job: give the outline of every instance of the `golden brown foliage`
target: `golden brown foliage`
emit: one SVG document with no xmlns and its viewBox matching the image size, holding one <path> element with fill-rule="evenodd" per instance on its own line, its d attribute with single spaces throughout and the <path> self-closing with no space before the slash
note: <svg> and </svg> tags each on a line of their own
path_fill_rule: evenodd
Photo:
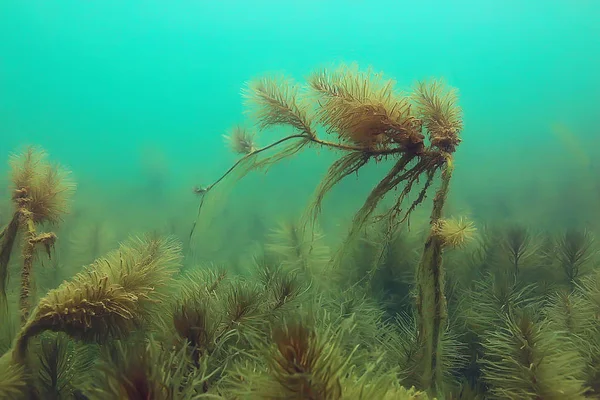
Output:
<svg viewBox="0 0 600 400">
<path fill-rule="evenodd" d="M 70 199 L 75 189 L 75 184 L 70 178 L 70 172 L 57 165 L 50 164 L 47 160 L 47 155 L 43 150 L 32 147 L 28 147 L 24 152 L 12 156 L 10 160 L 12 183 L 15 191 L 25 191 L 28 200 L 25 207 L 33 213 L 33 219 L 35 223 L 47 222 L 54 223 L 59 222 L 64 214 L 68 212 Z"/>
<path fill-rule="evenodd" d="M 178 267 L 180 256 L 180 245 L 171 240 L 147 237 L 142 239 L 132 239 L 118 250 L 111 253 L 105 258 L 99 259 L 70 281 L 64 283 L 41 299 L 34 313 L 20 333 L 16 353 L 18 357 L 24 356 L 29 338 L 47 330 L 64 332 L 74 338 L 92 342 L 102 342 L 110 338 L 120 338 L 126 336 L 143 322 L 152 316 L 148 309 L 151 304 L 160 300 L 163 296 L 157 289 L 165 286 Z"/>
<path fill-rule="evenodd" d="M 432 146 L 448 152 L 453 152 L 455 148 L 460 142 L 459 133 L 463 129 L 462 114 L 462 109 L 457 105 L 458 99 L 456 89 L 446 89 L 445 84 L 439 80 L 433 80 L 429 82 L 422 81 L 417 83 L 412 99 L 416 105 L 416 116 L 421 119 L 429 134 L 429 138 Z"/>
<path fill-rule="evenodd" d="M 166 349 L 159 343 L 149 339 L 149 341 L 135 344 L 119 342 L 115 343 L 114 348 L 110 355 L 106 353 L 100 365 L 100 372 L 94 385 L 86 391 L 89 398 L 100 400 L 106 399 L 173 400 L 189 400 L 201 398 L 208 375 L 205 365 L 194 366 L 190 359 L 185 346 L 172 349 Z"/>
<path fill-rule="evenodd" d="M 247 171 L 271 165 L 300 151 L 310 144 L 351 153 L 334 163 L 319 187 L 310 213 L 314 220 L 319 213 L 324 196 L 345 177 L 358 171 L 370 161 L 390 157 L 395 158 L 395 163 L 389 172 L 375 187 L 355 217 L 348 241 L 352 240 L 368 220 L 380 201 L 391 191 L 402 185 L 404 186 L 388 216 L 394 219 L 403 213 L 402 221 L 423 202 L 436 174 L 451 158 L 451 154 L 460 141 L 458 135 L 462 125 L 456 94 L 437 82 L 419 84 L 416 96 L 402 95 L 394 90 L 394 81 L 370 70 L 360 71 L 356 65 L 342 65 L 335 70 L 323 69 L 314 72 L 308 78 L 307 96 L 299 99 L 300 87 L 284 76 L 263 77 L 250 82 L 245 93 L 247 105 L 260 129 L 282 125 L 293 127 L 297 132 L 246 154 L 203 192 L 200 209 L 204 201 L 204 195 L 238 167 Z M 427 178 L 409 208 L 403 209 L 403 202 L 423 175 Z M 340 137 L 341 142 L 323 140 L 316 135 L 317 124 Z M 260 154 L 280 146 L 284 147 L 269 158 L 259 159 Z M 426 146 L 424 131 L 429 130 L 431 143 Z M 413 112 L 413 102 L 419 112 Z"/>
<path fill-rule="evenodd" d="M 463 247 L 468 243 L 474 239 L 474 236 L 477 230 L 475 227 L 473 222 L 463 217 L 456 219 L 439 219 L 433 228 L 435 232 L 442 240 L 445 246 L 448 246 L 454 248 L 459 247 Z"/>
<path fill-rule="evenodd" d="M 485 381 L 491 386 L 491 398 L 520 400 L 529 399 L 584 399 L 583 364 L 572 343 L 562 332 L 556 332 L 548 329 L 548 320 L 538 321 L 532 312 L 524 310 L 504 318 L 501 326 L 489 332 L 484 345 L 486 355 L 482 362 Z"/>
<path fill-rule="evenodd" d="M 18 399 L 25 398 L 25 394 L 27 391 L 27 377 L 23 366 L 13 363 L 8 353 L 0 358 L 0 399 Z"/>
<path fill-rule="evenodd" d="M 237 154 L 243 154 L 243 155 L 251 153 L 256 150 L 254 139 L 254 133 L 245 128 L 241 126 L 236 126 L 230 131 L 229 135 L 223 135 L 229 145 L 230 149 Z"/>
<path fill-rule="evenodd" d="M 265 77 L 251 81 L 244 92 L 249 108 L 261 129 L 274 126 L 283 125 L 288 125 L 311 137 L 315 136 L 311 127 L 311 122 L 307 115 L 307 105 L 301 102 L 298 98 L 299 86 L 291 79 L 284 76 L 276 76 L 272 77 Z"/>
<path fill-rule="evenodd" d="M 308 82 L 319 104 L 316 114 L 318 120 L 331 133 L 337 133 L 342 139 L 361 146 L 374 147 L 392 142 L 397 145 L 408 148 L 421 147 L 423 137 L 420 133 L 420 122 L 411 115 L 408 99 L 394 92 L 394 81 L 372 71 L 359 71 L 356 65 L 342 65 L 334 70 L 322 69 L 314 72 L 308 78 Z"/>
</svg>

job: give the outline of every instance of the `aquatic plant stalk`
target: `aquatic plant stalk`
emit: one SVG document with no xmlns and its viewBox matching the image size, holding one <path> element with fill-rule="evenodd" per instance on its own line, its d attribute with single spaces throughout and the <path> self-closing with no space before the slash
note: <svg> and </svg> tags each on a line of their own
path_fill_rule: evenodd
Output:
<svg viewBox="0 0 600 400">
<path fill-rule="evenodd" d="M 2 232 L 2 244 L 0 250 L 0 307 L 3 307 L 6 312 L 8 309 L 8 305 L 6 291 L 8 276 L 8 266 L 10 258 L 19 229 L 19 213 L 16 212 L 9 223 Z"/>
<path fill-rule="evenodd" d="M 287 136 L 265 146 L 254 150 L 246 154 L 238 160 L 216 180 L 208 186 L 201 188 L 198 193 L 201 197 L 196 218 L 190 231 L 189 238 L 192 238 L 204 203 L 204 199 L 206 194 L 246 162 L 253 159 L 262 153 L 280 146 L 290 141 L 297 140 L 301 140 L 298 151 L 305 143 L 312 143 L 323 147 L 340 150 L 357 152 L 363 155 L 366 159 L 360 166 L 365 165 L 369 158 L 374 157 L 390 155 L 401 152 L 397 149 L 367 149 L 363 147 L 343 144 L 322 140 L 308 133 L 296 134 Z M 358 171 L 357 167 L 354 172 Z"/>
<path fill-rule="evenodd" d="M 435 229 L 442 217 L 444 204 L 448 194 L 450 180 L 453 172 L 452 157 L 448 156 L 445 169 L 442 174 L 442 181 L 433 201 L 433 208 L 430 219 L 430 232 L 425 244 L 422 256 L 416 273 L 417 295 L 418 327 L 419 338 L 424 350 L 421 368 L 422 377 L 421 386 L 429 389 L 432 393 L 441 392 L 442 380 L 443 375 L 441 357 L 441 347 L 443 332 L 446 327 L 447 317 L 447 304 L 444 292 L 445 283 L 442 253 L 443 255 L 444 242 Z"/>
<path fill-rule="evenodd" d="M 33 267 L 33 262 L 36 246 L 40 244 L 44 246 L 49 257 L 51 256 L 51 250 L 54 245 L 57 236 L 53 232 L 47 233 L 37 234 L 34 219 L 34 213 L 28 208 L 32 201 L 26 188 L 15 190 L 14 201 L 19 207 L 16 213 L 19 219 L 18 225 L 25 228 L 22 242 L 22 249 L 23 267 L 21 271 L 21 283 L 19 301 L 19 305 L 22 325 L 27 321 L 31 307 L 29 302 L 31 286 L 31 274 Z"/>
<path fill-rule="evenodd" d="M 68 171 L 47 162 L 45 158 L 46 154 L 41 150 L 30 147 L 21 153 L 11 157 L 11 179 L 13 187 L 12 196 L 15 211 L 12 220 L 4 231 L 2 246 L 0 250 L 0 301 L 6 304 L 6 297 L 7 267 L 18 232 L 23 229 L 22 246 L 23 267 L 21 273 L 21 283 L 19 303 L 22 323 L 26 322 L 30 309 L 29 301 L 31 286 L 31 276 L 36 246 L 43 245 L 49 257 L 57 236 L 53 232 L 37 234 L 36 225 L 46 222 L 58 223 L 67 211 L 70 197 L 75 186 L 68 178 Z"/>
<path fill-rule="evenodd" d="M 289 79 L 282 77 L 264 77 L 251 82 L 245 94 L 259 130 L 283 125 L 294 128 L 298 133 L 284 137 L 263 148 L 257 148 L 252 142 L 253 134 L 237 129 L 237 133 L 230 137 L 243 141 L 232 146 L 234 150 L 244 149 L 247 153 L 213 183 L 207 187 L 194 190 L 201 197 L 197 217 L 190 233 L 191 240 L 207 193 L 240 166 L 245 172 L 272 165 L 281 160 L 295 154 L 310 144 L 346 152 L 338 162 L 334 163 L 323 180 L 311 205 L 313 221 L 319 213 L 323 196 L 344 178 L 358 171 L 371 160 L 380 161 L 389 157 L 396 159 L 396 166 L 375 188 L 353 221 L 353 228 L 346 243 L 350 241 L 366 222 L 383 197 L 400 184 L 405 186 L 389 217 L 394 218 L 400 211 L 400 204 L 423 172 L 427 175 L 427 182 L 413 203 L 404 213 L 409 214 L 422 202 L 435 173 L 441 166 L 439 154 L 442 147 L 457 145 L 454 136 L 448 141 L 433 140 L 431 146 L 425 146 L 423 128 L 434 124 L 413 115 L 410 97 L 398 95 L 394 90 L 394 81 L 368 71 L 362 72 L 353 67 L 343 66 L 332 71 L 323 70 L 313 73 L 308 79 L 307 96 L 302 95 L 297 85 Z M 454 97 L 452 93 L 443 97 L 441 103 L 430 107 L 437 114 L 432 118 L 438 118 L 441 113 L 443 122 L 451 125 L 457 121 L 454 114 L 446 118 L 444 106 L 454 111 Z M 317 136 L 316 124 L 321 125 L 329 134 L 337 134 L 340 140 L 336 142 L 322 139 Z M 419 89 L 436 100 L 441 85 L 422 84 Z M 265 159 L 256 160 L 256 155 L 293 140 L 297 140 Z M 423 103 L 432 100 L 429 96 L 423 100 L 417 99 Z M 441 136 L 448 136 L 446 131 Z"/>
<path fill-rule="evenodd" d="M 52 232 L 37 234 L 35 224 L 30 211 L 23 209 L 20 214 L 23 221 L 22 224 L 26 227 L 23 241 L 22 258 L 23 256 L 23 267 L 21 273 L 21 283 L 19 303 L 21 315 L 21 321 L 23 325 L 27 321 L 31 307 L 30 304 L 31 274 L 33 267 L 33 262 L 35 251 L 37 245 L 43 245 L 49 258 L 51 257 L 51 250 L 56 240 L 56 235 Z"/>
</svg>

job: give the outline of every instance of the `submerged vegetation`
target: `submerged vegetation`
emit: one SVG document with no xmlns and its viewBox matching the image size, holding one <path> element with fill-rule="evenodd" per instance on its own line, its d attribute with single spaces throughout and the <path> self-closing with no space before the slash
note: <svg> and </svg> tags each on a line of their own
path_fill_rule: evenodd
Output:
<svg viewBox="0 0 600 400">
<path fill-rule="evenodd" d="M 197 223 L 187 237 L 174 227 L 142 235 L 130 235 L 118 245 L 109 226 L 84 219 L 77 227 L 62 226 L 74 187 L 66 170 L 49 163 L 42 150 L 30 147 L 11 158 L 10 216 L 0 228 L 0 398 L 5 399 L 421 399 L 600 399 L 600 283 L 599 252 L 592 231 L 576 226 L 564 232 L 539 232 L 522 225 L 480 227 L 464 215 L 444 216 L 454 165 L 454 154 L 461 141 L 462 115 L 456 91 L 437 80 L 416 83 L 410 93 L 398 92 L 394 81 L 372 71 L 345 65 L 312 73 L 303 87 L 282 76 L 259 78 L 249 83 L 245 95 L 252 126 L 237 125 L 225 137 L 240 159 L 212 184 L 194 189 L 200 200 L 197 222 L 216 212 L 217 190 L 230 181 L 314 147 L 341 153 L 324 176 L 304 214 L 273 227 L 271 233 L 260 237 L 253 253 L 230 265 L 196 261 L 191 237 L 203 228 Z M 388 169 L 361 204 L 340 244 L 328 239 L 319 223 L 325 197 L 345 178 L 359 172 L 371 162 Z M 251 126 L 260 130 L 293 131 L 262 147 L 256 143 L 261 137 Z M 426 199 L 432 195 L 429 219 L 409 221 L 411 216 L 428 207 Z"/>
</svg>

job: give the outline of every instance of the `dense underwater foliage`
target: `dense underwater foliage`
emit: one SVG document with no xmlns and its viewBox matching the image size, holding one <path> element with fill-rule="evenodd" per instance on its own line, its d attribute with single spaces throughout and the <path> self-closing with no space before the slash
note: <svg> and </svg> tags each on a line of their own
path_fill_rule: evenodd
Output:
<svg viewBox="0 0 600 400">
<path fill-rule="evenodd" d="M 600 398 L 600 274 L 598 250 L 593 233 L 582 226 L 556 232 L 538 231 L 517 221 L 479 227 L 465 215 L 443 217 L 463 121 L 456 91 L 437 81 L 418 82 L 410 91 L 398 92 L 393 81 L 371 71 L 344 65 L 314 72 L 303 87 L 282 76 L 265 76 L 252 81 L 245 92 L 251 116 L 249 126 L 236 126 L 227 137 L 239 160 L 212 184 L 194 189 L 200 207 L 191 233 L 189 220 L 156 227 L 148 234 L 117 234 L 109 224 L 86 220 L 80 208 L 76 219 L 67 218 L 75 186 L 68 172 L 35 146 L 16 152 L 10 161 L 9 201 L 0 214 L 0 315 L 0 398 L 15 399 L 218 399 L 569 399 Z M 266 230 L 259 216 L 237 216 L 227 247 L 236 245 L 235 231 L 253 232 L 256 239 L 252 249 L 232 260 L 212 259 L 214 242 L 224 199 L 231 185 L 251 171 L 268 167 L 311 147 L 338 154 L 305 212 Z M 349 225 L 335 230 L 319 229 L 325 196 L 344 178 L 355 174 L 368 163 L 378 163 L 389 169 L 366 198 Z M 274 131 L 278 137 L 261 148 L 255 129 Z"/>
</svg>

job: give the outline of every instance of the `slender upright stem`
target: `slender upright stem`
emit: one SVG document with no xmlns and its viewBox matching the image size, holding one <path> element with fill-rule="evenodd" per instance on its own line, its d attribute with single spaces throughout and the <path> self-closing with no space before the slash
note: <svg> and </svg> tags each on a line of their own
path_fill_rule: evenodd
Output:
<svg viewBox="0 0 600 400">
<path fill-rule="evenodd" d="M 423 355 L 421 368 L 422 378 L 421 384 L 423 388 L 429 390 L 432 395 L 443 393 L 443 367 L 441 361 L 442 354 L 441 343 L 447 320 L 447 304 L 444 292 L 443 246 L 443 241 L 436 233 L 434 228 L 442 217 L 443 209 L 447 196 L 453 169 L 451 156 L 448 156 L 446 165 L 442 175 L 442 183 L 435 196 L 430 221 L 431 227 L 417 271 L 417 291 L 418 331 L 423 351 Z"/>
<path fill-rule="evenodd" d="M 30 304 L 29 300 L 30 296 L 31 282 L 31 273 L 33 266 L 33 259 L 35 247 L 35 243 L 36 231 L 31 212 L 24 210 L 21 213 L 22 219 L 22 223 L 25 228 L 23 240 L 22 257 L 23 255 L 23 267 L 21 273 L 21 286 L 20 291 L 19 304 L 21 315 L 21 323 L 25 324 L 29 316 Z"/>
</svg>

